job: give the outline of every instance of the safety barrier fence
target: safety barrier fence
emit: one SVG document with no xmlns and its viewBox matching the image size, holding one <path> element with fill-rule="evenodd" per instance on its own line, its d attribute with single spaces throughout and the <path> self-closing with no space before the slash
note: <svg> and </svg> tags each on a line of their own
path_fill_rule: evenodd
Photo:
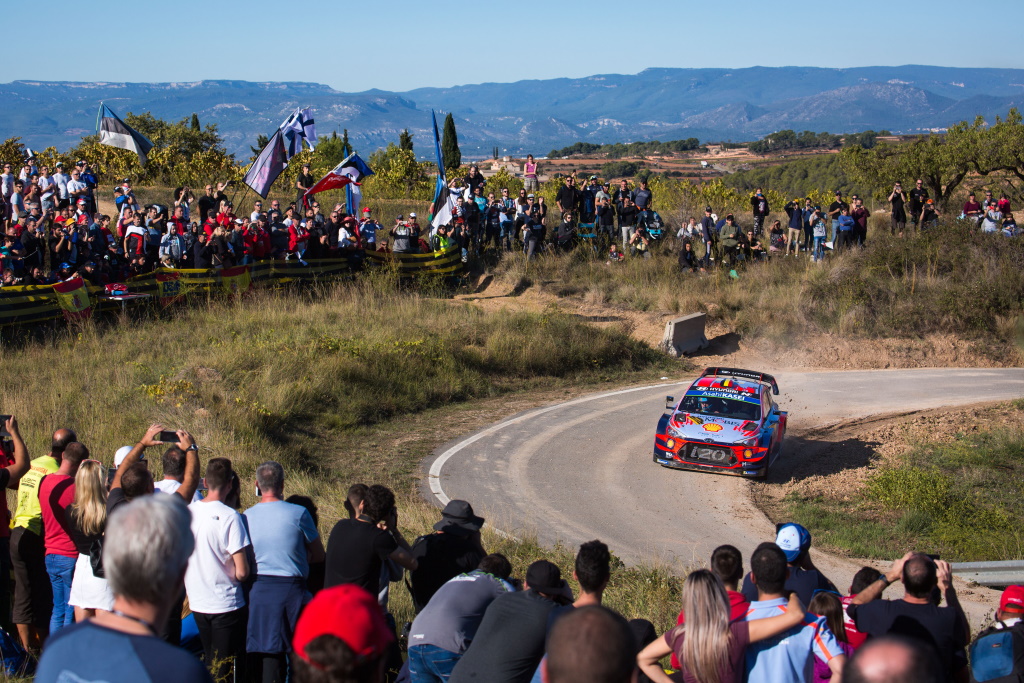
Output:
<svg viewBox="0 0 1024 683">
<path fill-rule="evenodd" d="M 0 326 L 27 325 L 64 317 L 70 320 L 86 318 L 96 311 L 118 310 L 142 302 L 154 302 L 163 307 L 196 294 L 233 293 L 243 292 L 258 286 L 273 286 L 312 280 L 324 281 L 353 274 L 352 261 L 348 258 L 306 259 L 306 265 L 294 260 L 264 260 L 248 265 L 222 269 L 160 269 L 125 280 L 129 294 L 124 296 L 108 293 L 104 287 L 90 285 L 79 278 L 51 285 L 0 287 Z M 441 251 L 422 254 L 396 254 L 388 252 L 356 252 L 352 258 L 360 258 L 367 268 L 394 267 L 401 276 L 429 275 L 454 276 L 464 272 L 460 249 L 453 246 Z"/>
</svg>

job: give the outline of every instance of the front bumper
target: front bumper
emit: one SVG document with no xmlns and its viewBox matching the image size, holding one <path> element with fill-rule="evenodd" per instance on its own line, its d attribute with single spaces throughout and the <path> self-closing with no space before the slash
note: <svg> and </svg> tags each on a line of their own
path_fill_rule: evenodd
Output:
<svg viewBox="0 0 1024 683">
<path fill-rule="evenodd" d="M 768 468 L 767 448 L 698 441 L 690 441 L 661 434 L 657 434 L 654 445 L 653 460 L 663 466 L 676 469 L 719 473 L 750 478 L 764 477 Z"/>
</svg>

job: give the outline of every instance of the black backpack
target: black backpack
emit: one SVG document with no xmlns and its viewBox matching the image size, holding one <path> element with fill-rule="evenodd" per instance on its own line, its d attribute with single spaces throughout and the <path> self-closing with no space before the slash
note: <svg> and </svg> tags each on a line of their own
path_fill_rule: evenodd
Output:
<svg viewBox="0 0 1024 683">
<path fill-rule="evenodd" d="M 1005 626 L 1001 621 L 980 632 L 969 648 L 970 664 L 970 680 L 974 683 L 1024 683 L 1024 622 L 1020 622 L 1010 627 Z"/>
</svg>

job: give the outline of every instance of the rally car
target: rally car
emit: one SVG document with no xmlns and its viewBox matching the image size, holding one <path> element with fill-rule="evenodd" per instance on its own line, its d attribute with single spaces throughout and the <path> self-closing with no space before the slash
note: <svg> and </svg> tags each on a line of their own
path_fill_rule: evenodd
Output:
<svg viewBox="0 0 1024 683">
<path fill-rule="evenodd" d="M 653 460 L 665 467 L 733 474 L 751 478 L 765 478 L 770 467 L 780 454 L 787 423 L 787 413 L 780 410 L 771 396 L 779 394 L 778 384 L 771 375 L 750 370 L 714 367 L 705 369 L 699 378 L 692 383 L 678 403 L 670 396 L 666 398 L 666 411 L 659 420 L 654 443 Z"/>
</svg>

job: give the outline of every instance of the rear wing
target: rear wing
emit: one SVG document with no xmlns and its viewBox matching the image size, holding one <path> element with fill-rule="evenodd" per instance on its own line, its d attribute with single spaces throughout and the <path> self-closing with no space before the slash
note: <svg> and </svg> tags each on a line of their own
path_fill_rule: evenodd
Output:
<svg viewBox="0 0 1024 683">
<path fill-rule="evenodd" d="M 779 395 L 779 389 L 775 378 L 771 375 L 755 371 L 737 368 L 709 367 L 704 370 L 700 377 L 728 376 L 742 378 L 770 384 L 773 395 Z"/>
</svg>

